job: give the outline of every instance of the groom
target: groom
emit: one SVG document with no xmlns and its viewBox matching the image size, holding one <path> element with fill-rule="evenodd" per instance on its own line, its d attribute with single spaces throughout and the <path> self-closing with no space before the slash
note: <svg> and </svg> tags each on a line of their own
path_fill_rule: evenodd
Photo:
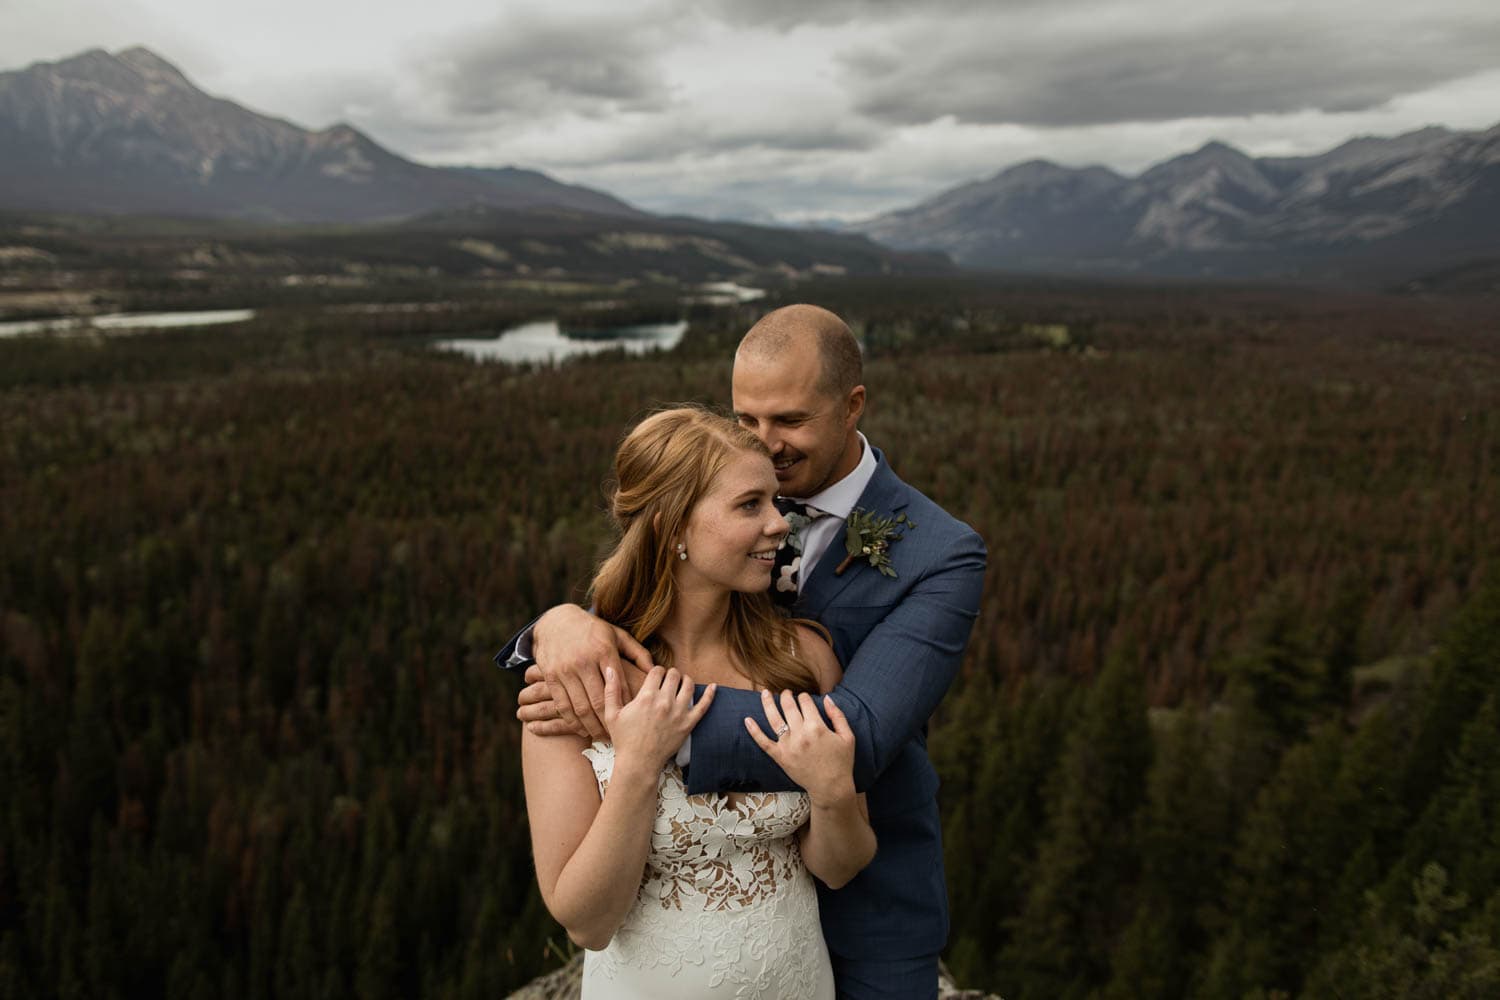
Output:
<svg viewBox="0 0 1500 1000">
<path fill-rule="evenodd" d="M 948 919 L 937 802 L 938 779 L 926 753 L 926 723 L 955 677 L 979 604 L 987 554 L 980 536 L 901 480 L 857 429 L 866 402 L 859 348 L 847 326 L 830 311 L 798 304 L 767 314 L 744 336 L 735 356 L 732 388 L 735 417 L 769 446 L 782 496 L 806 503 L 798 564 L 777 571 L 772 582 L 796 616 L 818 620 L 828 629 L 846 676 L 832 694 L 856 734 L 855 784 L 866 796 L 879 851 L 869 866 L 841 890 L 819 887 L 821 915 L 840 998 L 935 998 L 938 954 L 947 941 Z M 650 666 L 647 652 L 627 634 L 572 604 L 550 610 L 495 657 L 503 667 L 530 666 L 518 716 L 537 732 L 579 732 L 602 738 L 602 667 Z M 743 720 L 764 718 L 758 694 L 722 688 L 684 748 L 689 793 L 786 789 L 794 786 L 749 735 Z M 849 517 L 858 511 L 861 518 L 905 518 L 910 527 L 886 549 L 891 577 L 861 552 L 846 561 Z"/>
</svg>

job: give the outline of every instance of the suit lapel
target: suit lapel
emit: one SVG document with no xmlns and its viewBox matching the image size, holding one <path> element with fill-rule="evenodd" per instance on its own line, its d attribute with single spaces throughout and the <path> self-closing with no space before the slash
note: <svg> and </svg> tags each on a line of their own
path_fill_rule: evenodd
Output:
<svg viewBox="0 0 1500 1000">
<path fill-rule="evenodd" d="M 854 562 L 841 576 L 834 572 L 847 555 L 844 530 L 842 526 L 815 566 L 795 605 L 796 612 L 815 618 L 856 578 L 871 570 Z M 855 506 L 882 516 L 893 516 L 907 505 L 907 487 L 892 471 L 879 450 L 875 449 L 877 468 Z"/>
</svg>

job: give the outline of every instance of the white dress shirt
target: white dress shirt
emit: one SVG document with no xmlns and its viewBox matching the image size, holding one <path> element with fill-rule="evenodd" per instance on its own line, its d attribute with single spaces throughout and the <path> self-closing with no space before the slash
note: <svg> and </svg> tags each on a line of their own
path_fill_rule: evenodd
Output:
<svg viewBox="0 0 1500 1000">
<path fill-rule="evenodd" d="M 800 594 L 813 569 L 835 538 L 842 536 L 845 522 L 875 473 L 877 464 L 873 451 L 862 433 L 857 432 L 861 449 L 861 460 L 849 474 L 812 497 L 806 498 L 791 498 L 822 511 L 825 515 L 810 522 L 803 530 L 802 560 L 798 572 L 798 588 Z"/>
</svg>

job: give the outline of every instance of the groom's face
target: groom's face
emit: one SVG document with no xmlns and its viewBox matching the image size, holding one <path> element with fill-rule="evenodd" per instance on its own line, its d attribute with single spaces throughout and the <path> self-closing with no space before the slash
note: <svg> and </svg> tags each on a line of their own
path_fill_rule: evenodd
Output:
<svg viewBox="0 0 1500 1000">
<path fill-rule="evenodd" d="M 738 421 L 757 435 L 771 451 L 780 495 L 807 499 L 851 472 L 861 456 L 855 428 L 863 405 L 863 387 L 855 389 L 856 400 L 827 394 L 820 386 L 821 361 L 815 350 L 793 350 L 772 357 L 737 355 L 733 375 L 733 405 Z"/>
</svg>

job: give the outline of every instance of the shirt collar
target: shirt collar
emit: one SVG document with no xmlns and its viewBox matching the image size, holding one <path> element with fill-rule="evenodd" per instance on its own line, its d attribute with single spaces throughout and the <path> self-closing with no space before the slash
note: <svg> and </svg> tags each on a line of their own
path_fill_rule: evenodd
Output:
<svg viewBox="0 0 1500 1000">
<path fill-rule="evenodd" d="M 812 497 L 806 498 L 805 503 L 839 519 L 847 519 L 852 510 L 877 470 L 877 464 L 873 450 L 862 432 L 857 432 L 861 447 L 861 458 L 855 469 L 838 481 Z"/>
</svg>

